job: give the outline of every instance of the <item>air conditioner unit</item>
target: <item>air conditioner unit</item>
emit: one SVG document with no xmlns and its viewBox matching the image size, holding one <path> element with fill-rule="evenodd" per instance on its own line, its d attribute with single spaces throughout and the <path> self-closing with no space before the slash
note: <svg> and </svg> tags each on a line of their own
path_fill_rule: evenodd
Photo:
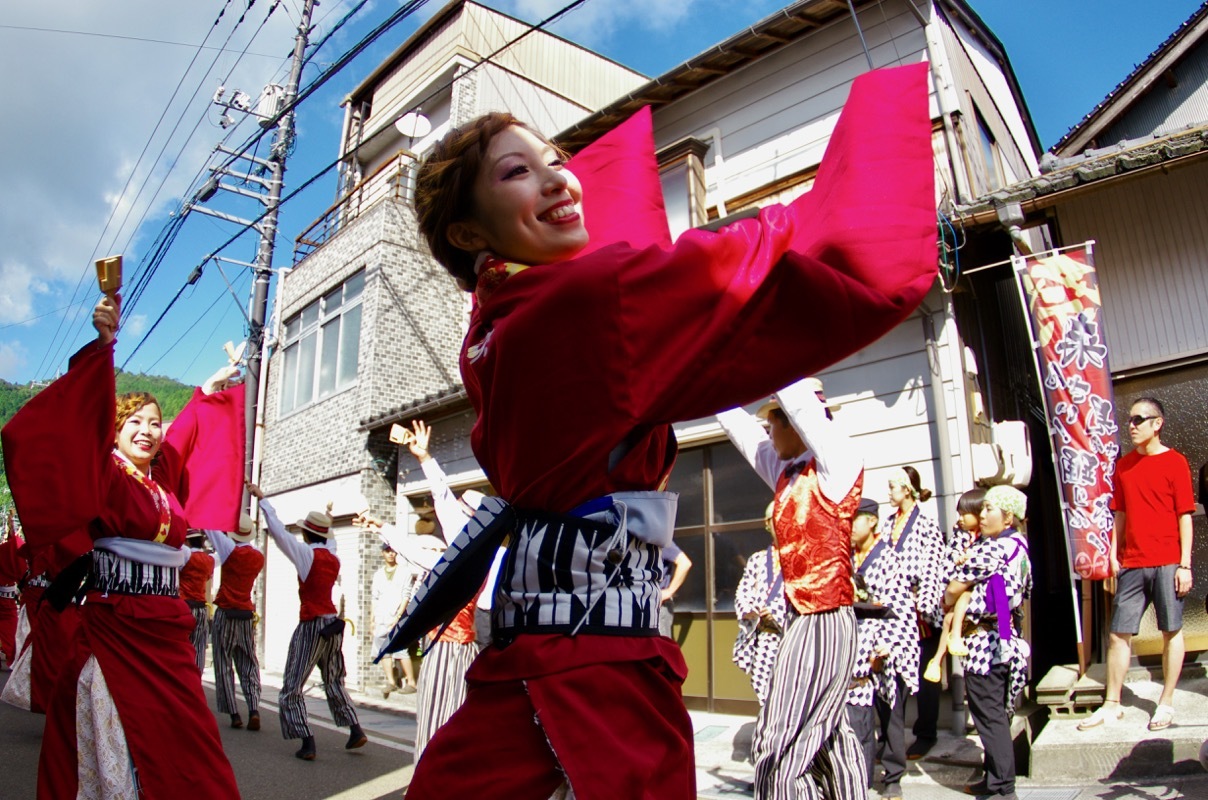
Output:
<svg viewBox="0 0 1208 800">
<path fill-rule="evenodd" d="M 1027 425 L 1022 421 L 1010 420 L 993 424 L 993 442 L 973 445 L 973 465 L 975 481 L 980 485 L 987 486 L 1007 484 L 1022 488 L 1029 484 L 1032 472 L 1032 459 Z"/>
</svg>

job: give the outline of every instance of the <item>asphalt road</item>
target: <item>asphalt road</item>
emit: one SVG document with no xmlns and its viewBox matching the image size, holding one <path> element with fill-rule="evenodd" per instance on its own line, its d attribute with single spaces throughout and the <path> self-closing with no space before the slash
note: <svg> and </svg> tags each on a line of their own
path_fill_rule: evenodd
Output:
<svg viewBox="0 0 1208 800">
<path fill-rule="evenodd" d="M 299 742 L 281 739 L 278 715 L 266 707 L 262 712 L 262 729 L 258 732 L 230 729 L 225 715 L 218 721 L 224 748 L 232 764 L 244 800 L 303 800 L 323 798 L 331 800 L 374 800 L 402 797 L 402 791 L 409 779 L 412 757 L 409 750 L 386 740 L 376 740 L 370 731 L 370 744 L 357 750 L 344 751 L 347 729 L 335 729 L 324 721 L 312 719 L 319 757 L 311 763 L 293 758 Z M 44 717 L 0 703 L 0 799 L 15 800 L 36 797 L 37 767 Z M 207 689 L 211 710 L 214 706 L 212 692 Z M 7 679 L 8 673 L 0 673 L 0 686 Z"/>
</svg>

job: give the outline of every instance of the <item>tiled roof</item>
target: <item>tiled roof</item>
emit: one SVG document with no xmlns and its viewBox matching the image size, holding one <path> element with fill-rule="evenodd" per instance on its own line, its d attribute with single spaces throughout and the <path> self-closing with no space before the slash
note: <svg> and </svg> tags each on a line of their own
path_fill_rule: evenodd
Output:
<svg viewBox="0 0 1208 800">
<path fill-rule="evenodd" d="M 1166 168 L 1181 161 L 1208 157 L 1208 124 L 1155 138 L 1125 142 L 1115 146 L 1088 151 L 1080 156 L 1059 160 L 1048 153 L 1041 162 L 1042 175 L 983 196 L 968 204 L 955 209 L 956 214 L 967 224 L 980 224 L 994 219 L 996 209 L 1011 203 L 1020 203 L 1040 207 L 1052 204 L 1044 202 L 1045 198 L 1109 179 L 1158 167 Z"/>
<path fill-rule="evenodd" d="M 464 386 L 458 385 L 442 391 L 430 393 L 424 397 L 395 407 L 379 414 L 373 415 L 360 421 L 358 430 L 363 432 L 383 428 L 405 419 L 416 418 L 431 411 L 449 409 L 468 403 L 468 397 Z"/>
</svg>

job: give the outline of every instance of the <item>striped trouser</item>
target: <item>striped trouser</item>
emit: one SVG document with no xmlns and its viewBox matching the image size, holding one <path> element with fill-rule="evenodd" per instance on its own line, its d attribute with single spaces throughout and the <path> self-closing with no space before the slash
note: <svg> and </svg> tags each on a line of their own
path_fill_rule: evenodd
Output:
<svg viewBox="0 0 1208 800">
<path fill-rule="evenodd" d="M 863 800 L 867 797 L 866 770 L 862 749 L 848 722 L 845 711 L 847 691 L 854 665 L 857 638 L 854 613 L 849 606 L 826 612 L 796 616 L 792 610 L 773 673 L 768 701 L 760 710 L 752 743 L 756 800 L 795 798 L 842 800 Z"/>
<path fill-rule="evenodd" d="M 195 622 L 195 626 L 191 635 L 191 640 L 196 652 L 196 662 L 200 673 L 204 674 L 205 656 L 210 630 L 210 622 L 206 606 L 202 604 L 199 608 L 190 604 L 190 610 Z"/>
<path fill-rule="evenodd" d="M 415 763 L 419 760 L 421 753 L 437 730 L 459 709 L 465 699 L 467 690 L 465 675 L 478 652 L 478 646 L 473 642 L 464 644 L 450 641 L 437 641 L 424 656 L 418 681 L 416 698 L 417 714 L 416 718 Z"/>
<path fill-rule="evenodd" d="M 212 623 L 212 635 L 213 641 L 212 656 L 217 703 L 219 713 L 232 714 L 238 713 L 234 682 L 234 670 L 238 670 L 239 680 L 250 714 L 257 713 L 261 694 L 260 670 L 255 648 L 254 619 L 231 619 L 222 608 L 216 608 Z"/>
<path fill-rule="evenodd" d="M 308 724 L 303 691 L 307 680 L 315 667 L 319 668 L 327 701 L 334 723 L 338 726 L 349 726 L 358 722 L 356 711 L 344 686 L 346 673 L 342 649 L 343 634 L 327 637 L 320 636 L 319 631 L 330 622 L 330 618 L 317 618 L 299 623 L 290 641 L 278 704 L 283 737 L 287 739 L 307 737 L 313 735 Z"/>
</svg>

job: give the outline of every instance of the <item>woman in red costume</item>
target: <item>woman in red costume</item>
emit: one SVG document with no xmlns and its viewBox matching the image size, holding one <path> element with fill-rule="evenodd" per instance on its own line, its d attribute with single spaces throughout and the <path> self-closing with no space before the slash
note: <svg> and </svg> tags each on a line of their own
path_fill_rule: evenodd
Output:
<svg viewBox="0 0 1208 800">
<path fill-rule="evenodd" d="M 507 114 L 491 114 L 452 131 L 436 146 L 417 175 L 416 214 L 433 254 L 477 300 L 461 356 L 461 374 L 478 417 L 470 439 L 475 455 L 515 518 L 508 554 L 493 593 L 492 642 L 469 669 L 467 701 L 431 741 L 415 771 L 408 798 L 478 797 L 544 800 L 565 780 L 578 798 L 695 799 L 693 733 L 680 690 L 687 669 L 678 645 L 657 633 L 662 546 L 671 541 L 676 497 L 663 492 L 677 452 L 671 425 L 752 401 L 863 348 L 906 318 L 933 284 L 936 270 L 934 191 L 926 64 L 868 74 L 856 81 L 812 190 L 788 207 L 774 206 L 714 233 L 692 229 L 675 242 L 639 241 L 632 235 L 637 204 L 615 203 L 593 223 L 591 199 L 607 183 L 624 196 L 632 147 L 595 144 L 596 167 L 574 177 L 584 152 L 568 166 L 550 143 Z M 653 146 L 648 114 L 630 122 L 646 125 L 640 144 L 650 154 Z M 501 507 L 489 497 L 476 520 Z M 450 559 L 470 551 L 453 542 Z M 602 222 L 617 235 L 595 236 Z M 458 540 L 474 536 L 474 520 Z"/>
<path fill-rule="evenodd" d="M 173 424 L 172 437 L 161 439 L 161 410 L 152 396 L 138 392 L 115 399 L 113 356 L 121 296 L 101 298 L 92 315 L 98 338 L 73 356 L 66 374 L 31 400 L 3 430 L 4 459 L 32 555 L 54 553 L 49 571 L 57 576 L 43 600 L 61 605 L 82 592 L 79 630 L 49 702 L 39 767 L 38 797 L 44 800 L 76 797 L 79 792 L 96 796 L 160 798 L 237 798 L 239 793 L 203 691 L 190 638 L 194 618 L 178 594 L 178 572 L 187 559 L 184 499 L 211 501 L 240 491 L 239 459 L 242 388 L 204 397 L 200 391 Z M 197 526 L 233 529 L 235 520 L 207 520 L 198 515 Z M 228 496 L 216 508 L 237 509 L 238 501 Z"/>
<path fill-rule="evenodd" d="M 20 593 L 19 584 L 25 577 L 28 570 L 28 564 L 20 549 L 24 543 L 17 531 L 10 511 L 5 524 L 5 530 L 0 532 L 0 602 L 0 656 L 4 669 L 11 670 L 19 652 L 18 633 L 20 614 L 18 604 Z"/>
</svg>

